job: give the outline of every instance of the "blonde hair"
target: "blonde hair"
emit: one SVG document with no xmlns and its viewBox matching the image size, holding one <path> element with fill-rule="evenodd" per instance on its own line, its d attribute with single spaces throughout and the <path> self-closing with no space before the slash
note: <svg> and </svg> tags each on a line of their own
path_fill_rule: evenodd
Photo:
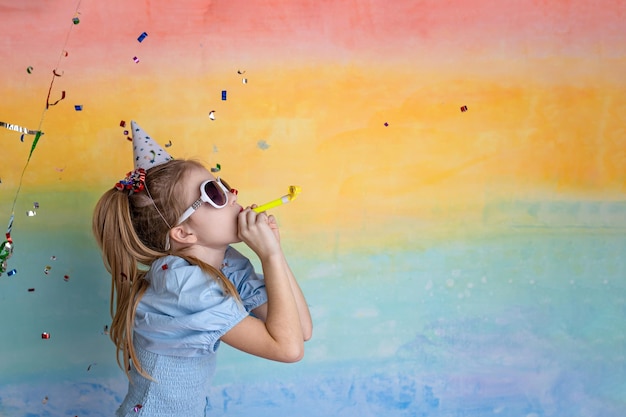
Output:
<svg viewBox="0 0 626 417">
<path fill-rule="evenodd" d="M 233 284 L 219 270 L 196 258 L 166 248 L 166 239 L 171 225 L 175 225 L 178 219 L 185 209 L 184 181 L 191 170 L 205 167 L 201 163 L 191 160 L 171 160 L 164 164 L 151 168 L 146 172 L 145 183 L 148 193 L 145 189 L 137 193 L 126 190 L 121 191 L 114 188 L 105 192 L 95 206 L 92 225 L 93 233 L 101 251 L 104 264 L 112 279 L 110 307 L 112 322 L 110 329 L 110 337 L 116 347 L 116 357 L 118 364 L 125 372 L 128 378 L 131 361 L 139 373 L 146 378 L 151 378 L 143 370 L 136 356 L 132 342 L 135 313 L 141 298 L 150 285 L 144 277 L 153 261 L 170 254 L 179 256 L 192 264 L 197 265 L 209 276 L 220 284 L 224 293 L 239 300 L 239 295 Z"/>
</svg>

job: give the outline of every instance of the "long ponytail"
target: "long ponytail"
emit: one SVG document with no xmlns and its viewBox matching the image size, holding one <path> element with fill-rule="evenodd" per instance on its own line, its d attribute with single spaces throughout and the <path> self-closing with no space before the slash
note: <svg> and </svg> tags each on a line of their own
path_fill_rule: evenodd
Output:
<svg viewBox="0 0 626 417">
<path fill-rule="evenodd" d="M 196 258 L 188 256 L 183 253 L 174 253 L 166 247 L 166 238 L 171 225 L 175 223 L 185 209 L 184 205 L 183 188 L 179 186 L 191 169 L 204 168 L 199 162 L 188 160 L 173 160 L 146 171 L 145 184 L 150 194 L 144 190 L 136 193 L 113 188 L 105 192 L 95 206 L 92 225 L 93 233 L 101 251 L 105 267 L 111 275 L 110 313 L 112 317 L 110 337 L 116 347 L 116 358 L 118 364 L 129 377 L 130 360 L 141 375 L 148 378 L 136 356 L 132 342 L 135 313 L 141 298 L 149 286 L 149 282 L 144 278 L 151 264 L 157 259 L 170 254 L 180 256 L 192 264 L 197 265 L 212 279 L 217 280 L 224 293 L 240 301 L 239 295 L 234 285 L 218 270 Z"/>
</svg>

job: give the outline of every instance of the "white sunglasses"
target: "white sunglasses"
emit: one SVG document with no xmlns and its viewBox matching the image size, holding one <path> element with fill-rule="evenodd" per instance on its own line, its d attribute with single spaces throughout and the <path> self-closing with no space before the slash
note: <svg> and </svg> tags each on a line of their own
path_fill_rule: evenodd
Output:
<svg viewBox="0 0 626 417">
<path fill-rule="evenodd" d="M 233 191 L 227 182 L 218 177 L 217 180 L 208 180 L 203 182 L 200 186 L 200 198 L 193 203 L 180 217 L 177 222 L 177 225 L 179 225 L 189 218 L 204 202 L 208 203 L 218 209 L 225 207 L 228 203 L 228 193 Z"/>
</svg>

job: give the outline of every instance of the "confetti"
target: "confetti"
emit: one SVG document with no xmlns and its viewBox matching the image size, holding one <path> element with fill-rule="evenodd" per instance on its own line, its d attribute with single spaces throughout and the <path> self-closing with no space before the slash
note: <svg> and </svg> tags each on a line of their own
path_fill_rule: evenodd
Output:
<svg viewBox="0 0 626 417">
<path fill-rule="evenodd" d="M 144 32 L 138 37 L 138 40 L 140 43 L 149 35 L 145 32 Z"/>
<path fill-rule="evenodd" d="M 386 127 L 390 126 L 389 125 L 388 122 L 385 122 L 384 125 Z"/>
<path fill-rule="evenodd" d="M 12 242 L 9 236 L 9 233 L 7 233 L 7 240 L 3 242 L 0 246 L 0 275 L 7 270 L 7 260 L 12 256 L 13 248 Z M 9 276 L 14 275 L 17 271 L 14 269 L 8 273 Z"/>
<path fill-rule="evenodd" d="M 126 126 L 126 122 L 123 120 L 121 120 L 120 123 L 120 127 L 124 127 Z"/>
<path fill-rule="evenodd" d="M 32 66 L 28 66 L 27 69 L 27 73 L 31 74 L 33 70 L 33 67 Z"/>
<path fill-rule="evenodd" d="M 247 78 L 243 78 L 242 81 L 243 84 L 247 84 L 248 81 Z"/>
<path fill-rule="evenodd" d="M 64 275 L 64 281 L 67 282 L 68 282 L 70 278 L 69 275 Z"/>
<path fill-rule="evenodd" d="M 139 58 L 135 56 L 134 58 L 133 56 L 133 60 L 135 63 L 139 63 Z"/>
<path fill-rule="evenodd" d="M 123 134 L 125 135 L 129 135 L 129 131 L 128 130 L 124 130 Z"/>
<path fill-rule="evenodd" d="M 170 139 L 169 141 L 166 145 L 165 143 L 165 147 L 170 147 L 172 146 L 172 142 Z"/>
<path fill-rule="evenodd" d="M 140 404 L 136 404 L 134 408 L 133 407 L 134 412 L 140 412 L 138 411 L 142 409 L 142 405 Z"/>
<path fill-rule="evenodd" d="M 241 75 L 245 73 L 247 71 L 243 70 L 245 71 L 238 70 L 238 74 Z"/>
<path fill-rule="evenodd" d="M 219 172 L 221 170 L 221 166 L 220 164 L 216 164 L 216 167 L 212 167 L 211 170 L 211 172 Z"/>
<path fill-rule="evenodd" d="M 35 290 L 35 288 L 28 288 L 28 292 L 34 292 Z"/>
<path fill-rule="evenodd" d="M 26 212 L 27 216 L 31 217 L 36 216 L 37 213 L 35 211 L 31 210 L 30 210 Z"/>
<path fill-rule="evenodd" d="M 49 258 L 54 261 L 58 258 L 57 257 L 53 255 L 54 256 L 52 256 Z"/>
<path fill-rule="evenodd" d="M 226 90 L 222 90 L 221 94 L 222 98 L 223 101 L 227 100 L 227 92 Z"/>
<path fill-rule="evenodd" d="M 260 149 L 265 150 L 269 148 L 271 146 L 264 140 L 259 140 L 257 143 L 257 145 Z"/>
<path fill-rule="evenodd" d="M 162 270 L 167 270 L 168 269 L 168 265 L 166 264 L 165 263 L 162 267 Z"/>
<path fill-rule="evenodd" d="M 10 270 L 7 274 L 8 276 L 12 276 L 16 274 L 17 272 L 17 270 L 15 269 Z"/>
<path fill-rule="evenodd" d="M 79 24 L 80 21 L 78 17 L 74 17 L 72 20 L 75 25 Z"/>
<path fill-rule="evenodd" d="M 461 112 L 466 112 L 468 109 L 469 108 L 465 105 L 460 107 Z"/>
<path fill-rule="evenodd" d="M 209 117 L 211 120 L 215 120 L 215 112 L 214 110 L 210 111 L 209 116 Z"/>
<path fill-rule="evenodd" d="M 43 404 L 45 405 L 48 401 L 49 400 L 48 396 L 45 396 L 43 400 L 42 399 L 42 404 Z"/>
<path fill-rule="evenodd" d="M 39 204 L 38 202 L 34 202 L 33 205 L 34 208 L 37 209 L 39 208 Z"/>
<path fill-rule="evenodd" d="M 90 371 L 92 367 L 93 366 L 98 364 L 96 363 L 91 363 L 93 364 L 89 364 L 87 368 L 87 371 Z"/>
<path fill-rule="evenodd" d="M 108 335 L 109 333 L 109 326 L 107 325 L 104 326 L 103 334 Z"/>
<path fill-rule="evenodd" d="M 51 266 L 47 266 L 44 268 L 44 272 L 47 276 L 52 268 Z"/>
<path fill-rule="evenodd" d="M 50 334 L 46 332 L 42 332 L 41 337 L 43 339 L 50 339 Z M 47 401 L 47 396 L 46 399 Z"/>
<path fill-rule="evenodd" d="M 82 111 L 83 109 L 83 105 L 76 105 L 74 106 L 76 111 Z"/>
</svg>

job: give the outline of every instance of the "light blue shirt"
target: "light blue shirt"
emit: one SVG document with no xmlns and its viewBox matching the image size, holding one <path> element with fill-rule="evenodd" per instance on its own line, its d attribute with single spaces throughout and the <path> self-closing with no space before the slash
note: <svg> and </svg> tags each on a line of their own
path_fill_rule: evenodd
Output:
<svg viewBox="0 0 626 417">
<path fill-rule="evenodd" d="M 117 416 L 189 416 L 204 416 L 210 384 L 215 368 L 215 358 L 221 337 L 242 320 L 249 315 L 251 310 L 267 302 L 267 296 L 263 276 L 256 274 L 249 260 L 230 246 L 226 252 L 222 272 L 235 286 L 241 297 L 241 303 L 223 293 L 219 284 L 215 279 L 206 275 L 200 268 L 178 257 L 166 256 L 153 263 L 146 277 L 150 285 L 140 301 L 136 311 L 134 334 L 134 348 L 144 370 L 154 378 L 154 382 L 142 377 L 132 368 L 128 394 L 117 412 Z"/>
</svg>

